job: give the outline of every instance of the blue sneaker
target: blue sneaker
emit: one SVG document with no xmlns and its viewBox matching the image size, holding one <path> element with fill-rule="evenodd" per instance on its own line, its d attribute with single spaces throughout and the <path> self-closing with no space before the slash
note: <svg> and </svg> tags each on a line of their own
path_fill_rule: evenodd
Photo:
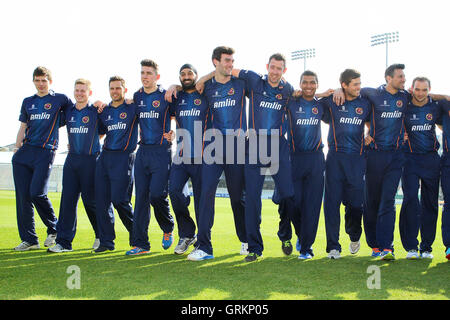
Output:
<svg viewBox="0 0 450 320">
<path fill-rule="evenodd" d="M 450 262 L 450 246 L 448 249 L 447 247 L 446 253 L 446 257 Z"/>
<path fill-rule="evenodd" d="M 393 250 L 387 249 L 385 249 L 381 252 L 380 256 L 380 260 L 387 260 L 387 261 L 391 260 L 395 260 L 395 256 L 392 251 Z"/>
<path fill-rule="evenodd" d="M 164 233 L 163 235 L 162 244 L 163 249 L 166 250 L 170 248 L 172 244 L 174 239 L 172 231 L 168 233 Z"/>
<path fill-rule="evenodd" d="M 381 253 L 382 252 L 378 249 L 380 248 L 374 248 L 373 247 L 371 256 L 374 257 L 380 257 Z"/>
<path fill-rule="evenodd" d="M 311 254 L 307 253 L 305 254 L 300 254 L 298 258 L 300 260 L 306 260 L 311 259 L 314 257 Z"/>
<path fill-rule="evenodd" d="M 299 253 L 301 251 L 301 247 L 299 238 L 297 238 L 296 245 L 296 249 Z"/>
<path fill-rule="evenodd" d="M 146 254 L 150 253 L 150 250 L 146 250 L 138 247 L 133 247 L 132 249 L 126 252 L 126 255 L 137 255 Z"/>
</svg>

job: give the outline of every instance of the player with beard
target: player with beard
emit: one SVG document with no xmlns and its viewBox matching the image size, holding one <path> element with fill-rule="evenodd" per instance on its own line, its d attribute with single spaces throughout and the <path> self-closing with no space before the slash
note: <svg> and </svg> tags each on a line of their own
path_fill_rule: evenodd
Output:
<svg viewBox="0 0 450 320">
<path fill-rule="evenodd" d="M 169 194 L 178 225 L 179 241 L 174 250 L 175 254 L 183 254 L 196 240 L 195 232 L 198 219 L 199 205 L 201 186 L 202 152 L 202 137 L 206 124 L 208 107 L 204 96 L 197 92 L 195 85 L 198 77 L 196 69 L 190 64 L 185 64 L 180 68 L 179 75 L 181 86 L 181 91 L 176 94 L 177 98 L 171 103 L 171 116 L 176 120 L 177 150 L 172 166 L 169 179 Z M 190 199 L 189 195 L 185 193 L 184 187 L 190 178 L 191 180 L 194 199 L 195 223 L 191 216 L 189 210 Z M 168 97 L 171 101 L 171 92 Z"/>
</svg>

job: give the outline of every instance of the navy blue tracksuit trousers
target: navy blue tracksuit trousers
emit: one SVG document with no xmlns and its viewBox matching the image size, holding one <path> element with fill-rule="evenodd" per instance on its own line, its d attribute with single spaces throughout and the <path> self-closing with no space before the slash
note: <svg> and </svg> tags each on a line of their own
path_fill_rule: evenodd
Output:
<svg viewBox="0 0 450 320">
<path fill-rule="evenodd" d="M 95 188 L 95 172 L 97 155 L 82 155 L 69 153 L 65 161 L 63 169 L 63 187 L 58 222 L 56 227 L 57 233 L 56 243 L 67 249 L 72 249 L 72 242 L 75 236 L 77 224 L 77 205 L 81 193 L 81 195 L 84 207 L 95 234 L 95 238 L 99 238 L 96 217 Z"/>
<path fill-rule="evenodd" d="M 420 249 L 421 252 L 432 252 L 432 245 L 435 239 L 437 225 L 438 211 L 439 180 L 440 174 L 440 158 L 436 151 L 425 154 L 405 153 L 405 160 L 403 172 L 401 180 L 402 181 L 403 199 L 399 220 L 399 228 L 401 239 L 405 251 L 418 250 L 418 234 L 420 229 L 421 238 Z M 419 190 L 420 185 L 420 201 L 418 196 Z"/>
<path fill-rule="evenodd" d="M 226 143 L 223 143 L 223 149 L 221 154 L 223 158 L 219 159 L 219 155 L 215 151 L 216 159 L 213 163 L 209 164 L 204 161 L 201 169 L 202 182 L 199 205 L 197 245 L 199 249 L 209 254 L 213 254 L 213 250 L 211 240 L 211 231 L 214 221 L 214 216 L 215 196 L 220 177 L 224 173 L 234 219 L 236 233 L 241 243 L 247 243 L 247 236 L 245 226 L 245 193 L 244 164 L 240 164 L 237 160 L 237 142 L 238 138 L 234 137 L 233 152 L 234 158 L 227 162 L 227 148 Z"/>
<path fill-rule="evenodd" d="M 133 238 L 132 245 L 146 250 L 150 250 L 150 245 L 148 237 L 148 230 L 151 214 L 149 205 L 153 206 L 155 217 L 160 227 L 164 233 L 169 233 L 173 231 L 174 227 L 174 220 L 171 214 L 167 197 L 168 193 L 168 183 L 171 164 L 171 151 L 170 146 L 164 145 L 140 145 L 136 155 L 135 170 L 136 193 L 135 208 L 133 226 Z"/>
<path fill-rule="evenodd" d="M 100 245 L 107 248 L 114 249 L 115 232 L 114 227 L 115 220 L 113 210 L 111 210 L 111 202 L 117 211 L 122 222 L 130 234 L 130 245 L 131 245 L 133 222 L 133 209 L 131 204 L 131 200 L 133 188 L 133 168 L 135 160 L 135 153 L 119 151 L 110 151 L 104 149 L 101 153 L 97 161 L 95 175 L 95 183 L 96 191 L 95 196 L 97 208 L 96 215 Z"/>
<path fill-rule="evenodd" d="M 13 174 L 16 196 L 16 202 L 17 220 L 19 235 L 22 241 L 25 241 L 32 245 L 38 244 L 38 238 L 35 230 L 34 209 L 35 208 L 46 227 L 48 234 L 56 234 L 56 230 L 57 218 L 51 203 L 47 196 L 48 188 L 48 183 L 55 154 L 55 151 L 25 144 L 13 155 L 12 160 Z"/>
<path fill-rule="evenodd" d="M 173 209 L 177 222 L 179 237 L 182 238 L 193 238 L 195 235 L 196 227 L 196 223 L 198 223 L 198 217 L 201 186 L 201 176 L 202 164 L 195 164 L 192 161 L 192 164 L 186 163 L 176 164 L 172 164 L 169 180 L 169 193 Z M 189 178 L 191 179 L 193 192 L 194 201 L 195 221 L 192 218 L 189 211 L 190 198 L 189 194 L 186 194 L 185 186 Z"/>
<path fill-rule="evenodd" d="M 261 140 L 261 136 L 257 136 L 256 140 L 249 139 L 249 144 L 245 169 L 245 181 L 252 183 L 247 183 L 245 191 L 246 196 L 245 219 L 249 252 L 261 255 L 264 248 L 260 230 L 262 205 L 261 198 L 262 190 L 265 176 L 260 170 L 272 166 L 277 166 L 278 170 L 272 173 L 272 177 L 279 194 L 280 201 L 284 202 L 289 217 L 292 218 L 294 201 L 293 202 L 294 191 L 292 179 L 292 174 L 288 143 L 284 137 L 277 137 L 278 149 L 274 151 L 278 153 L 278 158 L 268 164 L 263 164 L 259 156 L 259 148 L 262 148 L 261 143 L 267 142 L 267 150 L 272 150 L 271 144 L 274 143 L 269 136 L 266 141 Z M 258 156 L 255 164 L 250 161 L 252 152 L 257 152 Z M 257 143 L 257 148 L 252 149 L 251 142 Z"/>
<path fill-rule="evenodd" d="M 324 181 L 325 161 L 323 151 L 317 151 L 315 152 L 308 152 L 291 154 L 292 172 L 294 191 L 294 211 L 292 220 L 298 239 L 299 237 L 301 249 L 299 253 L 304 254 L 308 253 L 313 255 L 312 246 L 315 241 L 317 232 L 324 191 Z"/>
<path fill-rule="evenodd" d="M 442 212 L 442 221 L 441 225 L 442 237 L 443 243 L 446 249 L 450 248 L 450 157 L 447 152 L 444 152 L 441 159 L 441 183 L 444 199 L 444 204 Z"/>
<path fill-rule="evenodd" d="M 340 208 L 341 202 L 345 207 L 345 229 L 351 241 L 358 241 L 362 233 L 361 221 L 362 219 L 364 199 L 364 177 L 366 169 L 366 163 L 365 154 L 361 155 L 356 153 L 351 154 L 335 152 L 331 150 L 327 154 L 325 174 L 325 183 L 324 212 L 327 242 L 326 251 L 336 250 L 341 251 L 341 246 L 339 242 L 340 220 Z"/>
<path fill-rule="evenodd" d="M 402 173 L 404 161 L 404 153 L 401 151 L 387 151 L 367 150 L 367 164 L 365 190 L 365 204 L 363 222 L 364 220 L 364 229 L 368 246 L 372 248 L 377 248 L 381 250 L 388 249 L 393 250 L 393 243 L 396 213 L 395 204 L 395 198 Z"/>
</svg>

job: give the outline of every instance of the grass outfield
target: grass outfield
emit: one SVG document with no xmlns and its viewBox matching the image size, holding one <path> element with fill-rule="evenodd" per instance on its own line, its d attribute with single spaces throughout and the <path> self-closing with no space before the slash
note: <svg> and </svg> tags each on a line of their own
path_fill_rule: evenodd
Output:
<svg viewBox="0 0 450 320">
<path fill-rule="evenodd" d="M 357 255 L 350 255 L 348 251 L 349 240 L 342 227 L 341 232 L 342 258 L 338 260 L 328 260 L 325 250 L 325 231 L 322 214 L 314 249 L 315 257 L 308 261 L 299 261 L 296 252 L 290 256 L 283 256 L 277 236 L 278 216 L 276 206 L 269 200 L 263 200 L 262 232 L 265 246 L 264 258 L 254 263 L 245 263 L 239 254 L 240 244 L 235 234 L 229 200 L 217 198 L 215 222 L 212 232 L 215 259 L 201 262 L 187 261 L 186 255 L 180 256 L 173 254 L 173 245 L 167 252 L 161 248 L 162 233 L 152 215 L 149 231 L 152 248 L 151 254 L 133 257 L 124 256 L 128 248 L 128 234 L 116 214 L 116 251 L 104 254 L 92 254 L 90 248 L 95 238 L 84 210 L 80 208 L 77 234 L 73 243 L 73 252 L 58 254 L 48 254 L 45 249 L 26 252 L 15 252 L 11 249 L 20 243 L 16 222 L 14 193 L 10 191 L 0 191 L 0 300 L 17 299 L 176 299 L 201 300 L 242 299 L 258 300 L 271 299 L 279 300 L 322 299 L 431 299 L 450 299 L 449 264 L 445 258 L 440 229 L 441 212 L 439 218 L 438 230 L 433 252 L 436 257 L 432 260 L 407 261 L 401 245 L 397 228 L 395 233 L 396 261 L 390 262 L 379 261 L 372 259 L 363 234 L 361 250 Z M 80 289 L 69 289 L 67 284 L 74 284 L 72 274 L 67 269 L 75 265 L 80 272 Z M 36 227 L 42 248 L 46 233 L 46 229 L 36 214 Z M 380 272 L 378 289 L 367 285 L 373 283 L 374 269 Z M 55 208 L 59 208 L 60 194 L 49 194 Z"/>
</svg>

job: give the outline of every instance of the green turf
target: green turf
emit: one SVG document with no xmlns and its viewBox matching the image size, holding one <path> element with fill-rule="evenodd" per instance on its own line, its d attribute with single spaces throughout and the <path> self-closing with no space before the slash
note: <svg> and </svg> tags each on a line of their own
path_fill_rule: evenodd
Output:
<svg viewBox="0 0 450 320">
<path fill-rule="evenodd" d="M 228 199 L 216 199 L 216 211 L 215 222 L 212 232 L 215 259 L 201 262 L 187 261 L 186 255 L 180 256 L 173 254 L 173 247 L 166 251 L 161 248 L 162 233 L 153 217 L 150 224 L 149 234 L 152 247 L 151 254 L 134 257 L 124 256 L 128 246 L 128 234 L 116 214 L 116 251 L 104 254 L 92 254 L 90 248 L 95 238 L 81 203 L 79 209 L 78 230 L 73 244 L 74 252 L 59 254 L 48 254 L 44 249 L 28 252 L 15 252 L 11 249 L 20 243 L 16 224 L 14 192 L 0 190 L 0 299 L 187 299 L 191 300 L 200 299 L 214 300 L 221 299 L 386 299 L 450 299 L 449 264 L 445 258 L 440 229 L 440 212 L 438 230 L 433 252 L 436 257 L 431 261 L 427 260 L 407 261 L 396 229 L 395 239 L 397 260 L 393 262 L 378 261 L 369 257 L 370 251 L 367 247 L 363 235 L 361 251 L 356 255 L 350 255 L 348 251 L 349 238 L 341 229 L 341 244 L 343 248 L 343 257 L 339 260 L 328 260 L 325 250 L 325 231 L 322 214 L 314 250 L 315 258 L 308 261 L 298 261 L 296 252 L 287 257 L 282 254 L 277 236 L 278 216 L 276 206 L 269 200 L 263 200 L 262 232 L 265 246 L 263 259 L 254 263 L 245 263 L 239 254 L 240 244 L 235 234 L 231 210 Z M 375 265 L 380 271 L 380 289 L 368 289 L 368 278 L 373 275 L 367 271 Z M 80 269 L 80 289 L 69 289 L 72 274 L 67 272 L 72 265 Z M 36 226 L 42 248 L 47 231 L 36 214 Z M 59 208 L 59 194 L 50 194 L 54 207 Z"/>
</svg>

